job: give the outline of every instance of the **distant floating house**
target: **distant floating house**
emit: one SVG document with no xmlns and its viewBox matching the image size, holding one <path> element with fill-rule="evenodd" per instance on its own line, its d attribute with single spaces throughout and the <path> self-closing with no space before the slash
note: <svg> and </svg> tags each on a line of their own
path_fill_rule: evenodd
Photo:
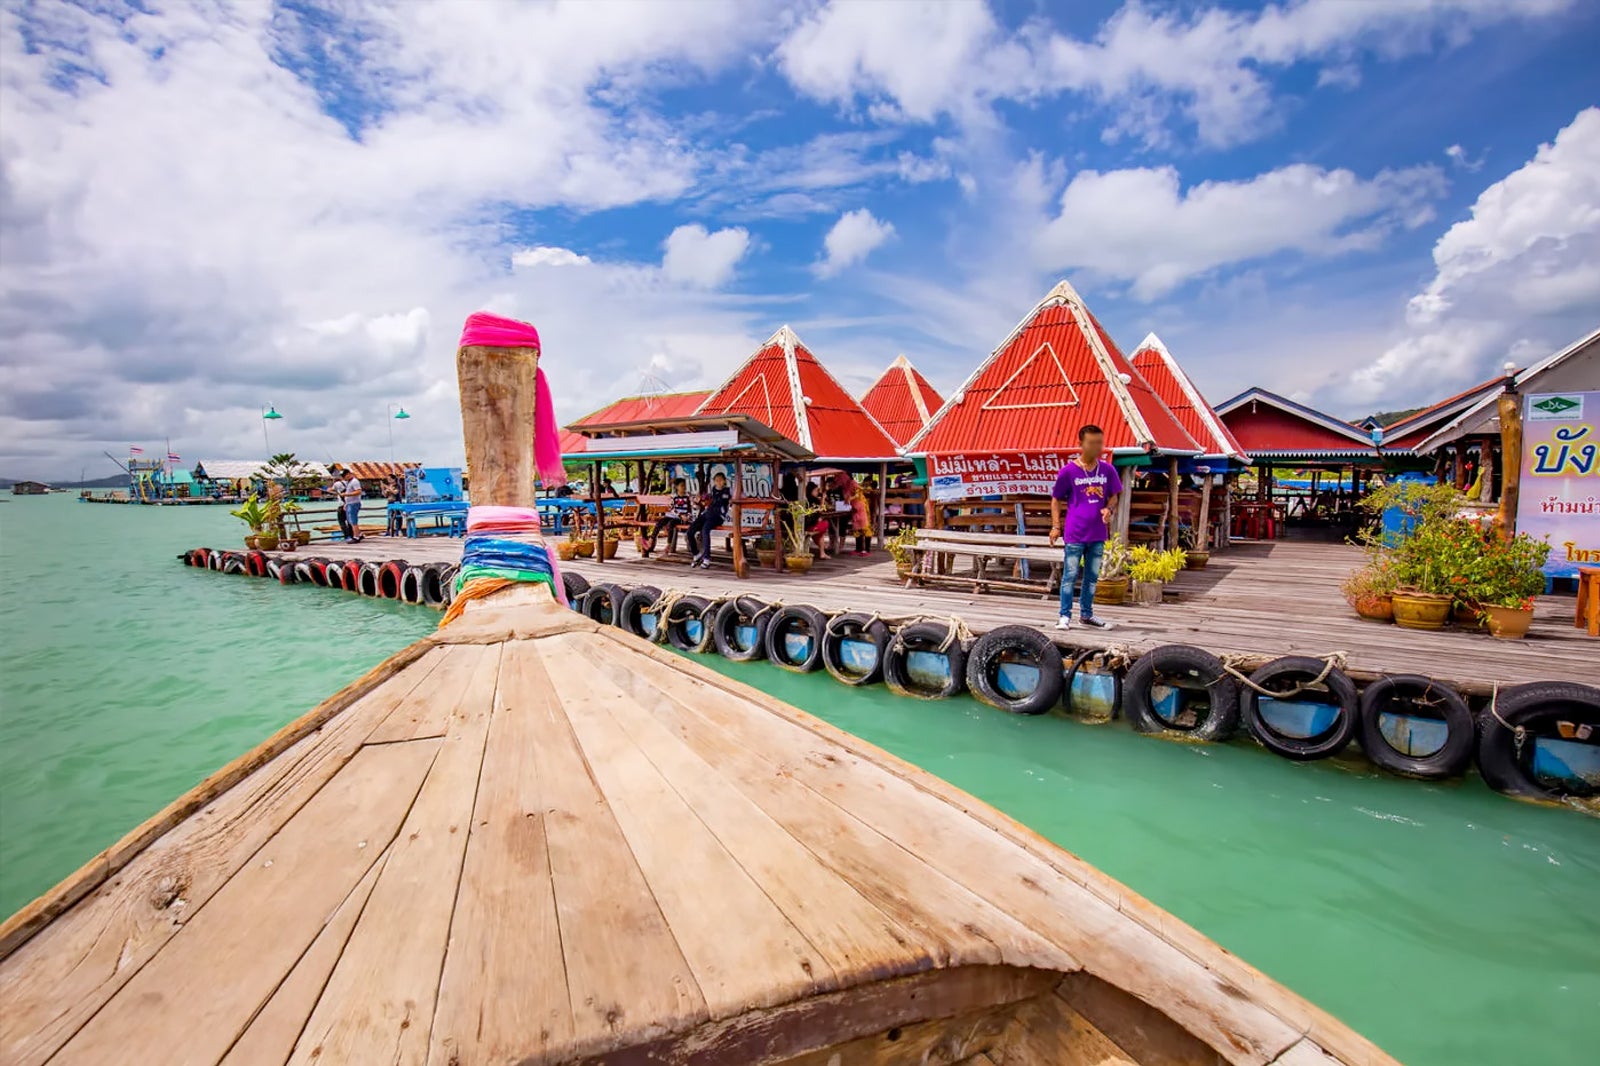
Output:
<svg viewBox="0 0 1600 1066">
<path fill-rule="evenodd" d="M 882 427 L 896 443 L 903 446 L 925 427 L 943 405 L 943 398 L 902 353 L 889 366 L 861 399 L 861 405 Z"/>
<path fill-rule="evenodd" d="M 45 483 L 36 481 L 18 481 L 12 485 L 12 495 L 41 495 L 50 493 L 50 486 Z"/>
</svg>

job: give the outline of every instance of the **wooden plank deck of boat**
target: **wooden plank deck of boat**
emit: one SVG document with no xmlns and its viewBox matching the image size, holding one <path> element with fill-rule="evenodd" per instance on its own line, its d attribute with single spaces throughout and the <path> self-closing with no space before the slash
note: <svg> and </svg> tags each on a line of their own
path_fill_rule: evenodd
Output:
<svg viewBox="0 0 1600 1066">
<path fill-rule="evenodd" d="M 1089 866 L 931 776 L 765 695 L 614 629 L 600 627 L 547 601 L 542 605 L 485 605 L 395 657 L 181 799 L 0 928 L 0 1060 L 11 1066 L 84 1063 L 676 1063 L 1252 1063 L 1391 1063 L 1376 1047 Z M 821 1033 L 860 1037 L 823 1057 L 809 1057 Z"/>
<path fill-rule="evenodd" d="M 1290 654 L 1347 653 L 1351 672 L 1357 679 L 1412 672 L 1451 683 L 1472 694 L 1487 695 L 1496 687 L 1535 681 L 1568 680 L 1600 683 L 1600 644 L 1572 625 L 1573 599 L 1542 596 L 1527 640 L 1498 641 L 1484 633 L 1460 631 L 1421 632 L 1357 619 L 1339 594 L 1339 581 L 1362 561 L 1359 549 L 1340 544 L 1285 540 L 1273 542 L 1241 542 L 1213 555 L 1206 570 L 1182 572 L 1175 585 L 1180 599 L 1155 608 L 1103 607 L 1097 611 L 1117 626 L 1109 634 L 1079 629 L 1055 633 L 1056 599 L 1014 594 L 976 594 L 955 588 L 903 588 L 884 552 L 865 560 L 849 557 L 818 562 L 809 575 L 787 575 L 753 570 L 749 579 L 737 580 L 722 557 L 711 570 L 690 570 L 682 561 L 639 560 L 626 545 L 617 559 L 603 563 L 585 560 L 562 564 L 590 580 L 651 585 L 714 597 L 741 594 L 834 610 L 875 610 L 886 616 L 961 616 L 977 634 L 1001 624 L 1031 624 L 1047 630 L 1061 643 L 1077 647 L 1123 645 L 1141 651 L 1167 642 L 1195 645 L 1216 653 L 1265 659 Z M 369 537 L 362 543 L 317 545 L 312 553 L 330 557 L 405 558 L 412 562 L 457 561 L 461 542 L 442 537 L 413 539 Z"/>
</svg>

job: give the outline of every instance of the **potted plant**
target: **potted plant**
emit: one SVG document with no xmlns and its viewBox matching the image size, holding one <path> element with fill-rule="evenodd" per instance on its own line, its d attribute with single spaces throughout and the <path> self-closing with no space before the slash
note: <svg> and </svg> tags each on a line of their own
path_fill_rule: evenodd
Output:
<svg viewBox="0 0 1600 1066">
<path fill-rule="evenodd" d="M 241 507 L 229 513 L 245 523 L 250 531 L 245 540 L 246 549 L 256 550 L 261 547 L 261 539 L 271 516 L 266 505 L 261 502 L 257 495 L 252 493 Z M 277 538 L 275 532 L 272 536 L 272 547 L 276 547 Z"/>
<path fill-rule="evenodd" d="M 914 546 L 916 541 L 916 527 L 905 526 L 887 541 L 887 547 L 894 563 L 897 575 L 902 581 L 910 578 L 915 560 Z"/>
<path fill-rule="evenodd" d="M 556 544 L 558 558 L 562 561 L 570 561 L 578 556 L 579 536 L 576 523 L 573 523 L 569 528 L 565 539 Z"/>
<path fill-rule="evenodd" d="M 601 550 L 603 559 L 609 560 L 615 558 L 620 543 L 621 535 L 617 530 L 607 529 L 605 534 Z"/>
<path fill-rule="evenodd" d="M 758 560 L 758 564 L 764 568 L 772 568 L 776 559 L 776 539 L 771 535 L 763 535 L 756 538 L 754 542 L 754 547 Z"/>
<path fill-rule="evenodd" d="M 1127 571 L 1130 582 L 1130 596 L 1133 603 L 1143 606 L 1154 606 L 1161 602 L 1163 584 L 1172 580 L 1186 563 L 1185 553 L 1180 549 L 1161 551 L 1142 545 L 1128 551 Z"/>
<path fill-rule="evenodd" d="M 1184 566 L 1188 569 L 1200 570 L 1205 568 L 1209 561 L 1210 554 L 1209 550 L 1199 550 L 1197 547 L 1198 537 L 1193 527 L 1186 526 L 1180 528 L 1179 535 L 1180 546 L 1185 552 L 1186 561 Z"/>
<path fill-rule="evenodd" d="M 806 519 L 821 509 L 802 499 L 788 502 L 783 515 L 785 538 L 785 565 L 789 571 L 802 573 L 810 570 L 813 564 L 812 548 L 814 543 L 805 530 Z"/>
<path fill-rule="evenodd" d="M 1484 548 L 1475 577 L 1474 590 L 1483 619 L 1492 636 L 1501 639 L 1521 639 L 1525 637 L 1533 618 L 1535 598 L 1544 589 L 1543 569 L 1552 546 L 1521 533 L 1504 540 L 1492 534 L 1484 539 Z"/>
<path fill-rule="evenodd" d="M 1352 609 L 1362 618 L 1391 623 L 1394 619 L 1393 595 L 1396 583 L 1393 567 L 1386 555 L 1376 554 L 1365 567 L 1352 571 L 1341 585 L 1341 590 Z"/>
<path fill-rule="evenodd" d="M 1105 544 L 1102 557 L 1100 575 L 1094 599 L 1097 604 L 1118 605 L 1125 603 L 1129 594 L 1128 551 L 1120 535 L 1113 534 Z"/>
</svg>

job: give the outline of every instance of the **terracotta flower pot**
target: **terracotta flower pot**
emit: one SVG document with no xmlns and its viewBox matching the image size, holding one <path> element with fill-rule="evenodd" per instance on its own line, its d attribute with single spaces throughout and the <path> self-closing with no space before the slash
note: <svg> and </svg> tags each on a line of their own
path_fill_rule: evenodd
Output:
<svg viewBox="0 0 1600 1066">
<path fill-rule="evenodd" d="M 1506 608 L 1490 606 L 1483 608 L 1487 627 L 1492 636 L 1499 639 L 1523 639 L 1526 635 L 1533 619 L 1533 609 Z"/>
<path fill-rule="evenodd" d="M 616 556 L 620 542 L 615 539 L 608 539 L 603 542 L 602 555 L 602 559 L 612 559 Z"/>
<path fill-rule="evenodd" d="M 259 535 L 251 534 L 244 537 L 244 543 L 247 550 L 259 550 Z"/>
<path fill-rule="evenodd" d="M 579 546 L 576 542 L 566 541 L 560 541 L 556 546 L 558 557 L 561 561 L 570 561 L 577 556 Z"/>
<path fill-rule="evenodd" d="M 1452 606 L 1451 619 L 1452 623 L 1460 627 L 1472 629 L 1485 628 L 1487 623 L 1482 613 L 1481 607 L 1475 603 L 1462 603 L 1458 602 Z"/>
<path fill-rule="evenodd" d="M 279 545 L 279 537 L 274 534 L 261 534 L 255 538 L 257 550 L 268 551 L 276 551 Z"/>
<path fill-rule="evenodd" d="M 1210 551 L 1188 551 L 1186 561 L 1186 569 L 1195 570 L 1200 570 L 1205 568 L 1209 561 Z"/>
<path fill-rule="evenodd" d="M 575 553 L 580 558 L 589 558 L 593 556 L 595 548 L 593 541 L 579 541 L 575 543 Z"/>
<path fill-rule="evenodd" d="M 293 542 L 300 546 L 306 546 L 310 544 L 311 540 L 311 535 L 310 531 L 297 531 L 292 534 Z"/>
<path fill-rule="evenodd" d="M 803 573 L 811 569 L 814 561 L 812 555 L 807 554 L 803 555 L 791 555 L 785 557 L 785 563 L 788 570 L 792 572 Z"/>
<path fill-rule="evenodd" d="M 776 549 L 757 549 L 756 552 L 759 566 L 770 569 L 774 566 L 776 555 Z"/>
<path fill-rule="evenodd" d="M 1109 605 L 1121 605 L 1127 601 L 1129 590 L 1129 579 L 1125 574 L 1119 577 L 1111 578 L 1102 578 L 1096 588 L 1094 602 Z"/>
<path fill-rule="evenodd" d="M 1427 630 L 1443 629 L 1449 618 L 1452 602 L 1449 596 L 1411 591 L 1397 590 L 1392 597 L 1395 623 L 1404 628 Z"/>
<path fill-rule="evenodd" d="M 1395 617 L 1394 605 L 1392 596 L 1375 594 L 1366 596 L 1357 597 L 1352 600 L 1352 607 L 1361 618 L 1386 622 L 1393 622 Z"/>
</svg>

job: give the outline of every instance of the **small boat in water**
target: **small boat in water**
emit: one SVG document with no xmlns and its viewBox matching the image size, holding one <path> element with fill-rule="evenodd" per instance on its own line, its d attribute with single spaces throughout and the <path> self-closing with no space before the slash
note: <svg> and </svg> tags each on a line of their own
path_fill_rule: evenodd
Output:
<svg viewBox="0 0 1600 1066">
<path fill-rule="evenodd" d="M 538 541 L 532 496 L 536 452 L 548 469 L 550 417 L 531 326 L 474 315 L 458 356 L 468 460 L 476 496 L 457 599 L 445 624 L 217 773 L 0 926 L 0 1063 L 186 1063 L 719 1064 L 1252 1064 L 1377 1066 L 1394 1060 L 1359 1035 L 1084 862 L 952 786 L 757 690 L 562 607 L 558 566 Z"/>
</svg>

